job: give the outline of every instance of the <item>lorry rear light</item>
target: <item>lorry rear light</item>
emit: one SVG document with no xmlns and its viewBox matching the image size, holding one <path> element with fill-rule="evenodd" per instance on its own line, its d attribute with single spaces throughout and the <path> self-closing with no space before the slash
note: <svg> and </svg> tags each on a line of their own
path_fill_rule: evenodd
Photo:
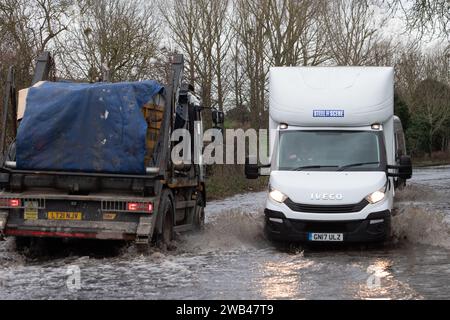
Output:
<svg viewBox="0 0 450 320">
<path fill-rule="evenodd" d="M 0 199 L 0 207 L 7 208 L 17 208 L 21 206 L 21 200 L 19 199 Z"/>
<path fill-rule="evenodd" d="M 148 203 L 128 202 L 127 205 L 127 211 L 138 212 L 146 212 L 150 213 L 153 212 L 153 203 Z"/>
<path fill-rule="evenodd" d="M 21 203 L 20 199 L 10 199 L 9 201 L 9 205 L 12 207 L 20 207 Z"/>
</svg>

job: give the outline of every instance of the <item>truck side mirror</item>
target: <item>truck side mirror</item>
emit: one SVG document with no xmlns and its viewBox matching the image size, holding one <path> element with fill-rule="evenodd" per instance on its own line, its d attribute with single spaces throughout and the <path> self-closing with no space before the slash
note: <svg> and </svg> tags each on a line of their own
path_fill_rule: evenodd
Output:
<svg viewBox="0 0 450 320">
<path fill-rule="evenodd" d="M 412 177 L 412 162 L 410 157 L 408 156 L 403 156 L 405 155 L 401 156 L 400 157 L 400 164 L 398 174 L 399 172 L 399 177 L 405 180 L 411 179 Z"/>
<path fill-rule="evenodd" d="M 246 164 L 245 167 L 245 175 L 247 179 L 258 179 L 260 175 L 259 174 L 259 167 L 258 165 L 250 164 Z"/>
<path fill-rule="evenodd" d="M 391 177 L 398 177 L 402 179 L 407 180 L 412 178 L 412 162 L 410 157 L 408 156 L 401 156 L 399 161 L 399 165 L 388 165 L 387 168 L 387 175 Z M 389 169 L 398 170 L 396 173 L 389 172 Z"/>
<path fill-rule="evenodd" d="M 215 127 L 220 127 L 224 124 L 224 120 L 225 116 L 224 117 L 224 112 L 216 110 L 213 110 L 212 113 L 212 120 L 214 124 Z"/>
<path fill-rule="evenodd" d="M 247 179 L 255 179 L 259 178 L 260 174 L 259 172 L 259 168 L 258 164 L 251 164 L 250 162 L 250 158 L 248 157 L 246 158 L 245 169 L 245 175 Z"/>
</svg>

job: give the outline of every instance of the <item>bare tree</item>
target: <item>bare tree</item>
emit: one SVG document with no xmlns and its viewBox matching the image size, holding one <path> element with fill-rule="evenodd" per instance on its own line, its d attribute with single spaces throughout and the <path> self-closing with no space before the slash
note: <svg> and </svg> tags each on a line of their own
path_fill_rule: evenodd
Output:
<svg viewBox="0 0 450 320">
<path fill-rule="evenodd" d="M 158 55 L 157 51 L 160 41 L 160 34 L 159 23 L 154 8 L 147 2 L 143 0 L 130 1 L 122 0 L 78 0 L 76 4 L 77 18 L 68 36 L 59 38 L 61 45 L 65 47 L 61 61 L 65 67 L 66 74 L 71 78 L 86 78 L 93 82 L 102 76 L 102 70 L 108 70 L 111 81 L 138 80 L 153 76 L 153 65 Z"/>
<path fill-rule="evenodd" d="M 240 45 L 240 63 L 247 81 L 244 85 L 247 86 L 248 97 L 244 103 L 249 109 L 253 126 L 257 128 L 261 128 L 266 123 L 265 118 L 267 102 L 266 94 L 268 66 L 266 63 L 266 52 L 269 45 L 269 42 L 265 34 L 265 18 L 267 15 L 267 5 L 262 5 L 259 1 L 253 0 L 249 1 L 241 0 L 236 0 L 234 8 L 235 10 L 234 15 L 235 21 L 234 23 L 236 35 Z"/>
<path fill-rule="evenodd" d="M 200 18 L 199 8 L 195 5 L 197 1 L 191 0 L 178 0 L 166 1 L 162 0 L 159 4 L 160 11 L 171 32 L 171 36 L 179 49 L 184 53 L 187 61 L 187 66 L 190 84 L 196 84 L 196 73 L 195 62 L 199 56 L 199 50 L 196 41 L 197 24 Z"/>
<path fill-rule="evenodd" d="M 59 0 L 1 0 L 0 6 L 0 97 L 4 93 L 6 74 L 9 66 L 15 66 L 15 82 L 18 90 L 30 85 L 35 64 L 34 61 L 41 51 L 55 49 L 54 39 L 66 30 L 70 20 L 65 10 L 70 6 L 69 1 Z M 13 128 L 16 126 L 11 124 L 16 121 L 11 112 L 8 121 L 8 128 Z M 13 139 L 13 133 L 10 129 L 7 133 L 7 140 Z M 0 116 L 3 112 L 3 104 L 1 101 L 0 110 Z"/>
<path fill-rule="evenodd" d="M 301 1 L 295 0 L 266 0 L 260 2 L 265 15 L 264 18 L 265 35 L 268 40 L 270 50 L 267 54 L 270 65 L 280 66 L 297 65 L 301 57 L 305 55 L 305 47 L 310 43 L 307 38 L 307 32 L 318 12 L 317 8 L 322 4 L 316 1 L 306 0 Z"/>
<path fill-rule="evenodd" d="M 229 54 L 231 50 L 232 43 L 232 39 L 234 36 L 233 30 L 230 25 L 231 21 L 229 14 L 229 0 L 224 0 L 215 2 L 215 8 L 213 8 L 213 34 L 215 38 L 214 48 L 213 49 L 214 53 L 212 58 L 213 70 L 216 79 L 214 88 L 217 93 L 216 103 L 219 110 L 223 112 L 225 105 L 225 101 L 230 90 L 231 86 L 228 84 L 231 77 L 231 70 L 229 58 Z"/>
<path fill-rule="evenodd" d="M 320 65 L 326 62 L 331 58 L 330 56 L 329 47 L 327 39 L 326 22 L 326 18 L 327 6 L 325 2 L 321 1 L 314 1 L 314 5 L 310 9 L 311 13 L 306 21 L 306 25 L 300 37 L 300 47 L 302 51 L 300 64 L 304 66 L 315 66 Z"/>
<path fill-rule="evenodd" d="M 396 60 L 395 65 L 395 75 L 396 77 L 395 82 L 397 91 L 400 95 L 407 103 L 409 106 L 413 106 L 413 97 L 416 89 L 420 81 L 424 80 L 423 61 L 423 54 L 417 46 L 413 45 L 399 50 L 399 55 Z"/>
<path fill-rule="evenodd" d="M 387 3 L 393 14 L 399 12 L 403 13 L 409 30 L 418 30 L 421 35 L 427 34 L 433 34 L 439 32 L 448 36 L 450 35 L 450 2 L 447 0 L 412 0 L 408 1 L 396 0 L 384 0 L 383 2 Z"/>
<path fill-rule="evenodd" d="M 341 65 L 363 65 L 370 60 L 370 54 L 375 44 L 380 41 L 380 36 L 377 31 L 382 22 L 376 23 L 374 17 L 374 9 L 366 1 L 354 0 L 333 0 L 329 2 L 327 11 L 325 17 L 325 26 L 327 34 L 327 39 L 332 57 L 336 64 Z"/>
<path fill-rule="evenodd" d="M 189 79 L 199 90 L 205 107 L 217 107 L 223 110 L 227 93 L 229 88 L 226 84 L 230 73 L 227 60 L 230 49 L 232 34 L 232 30 L 229 26 L 229 4 L 228 0 L 220 1 L 198 0 L 174 0 L 168 3 L 160 2 L 160 11 L 168 25 L 173 39 L 178 49 L 187 56 Z"/>
<path fill-rule="evenodd" d="M 370 51 L 368 60 L 366 65 L 379 66 L 392 66 L 395 64 L 396 54 L 400 47 L 400 43 L 395 43 L 393 39 L 387 39 L 387 38 L 373 44 Z"/>
<path fill-rule="evenodd" d="M 427 78 L 418 85 L 415 94 L 415 105 L 416 111 L 421 113 L 422 118 L 426 124 L 427 131 L 428 151 L 429 155 L 432 155 L 434 139 L 439 132 L 446 129 L 445 125 L 448 124 L 450 117 L 450 87 L 447 85 L 434 79 Z"/>
<path fill-rule="evenodd" d="M 2 0 L 0 3 L 0 29 L 1 49 L 5 56 L 11 57 L 10 63 L 15 65 L 17 70 L 17 78 L 19 86 L 27 85 L 31 78 L 31 74 L 34 67 L 34 60 L 41 51 L 55 48 L 53 40 L 67 29 L 70 22 L 70 18 L 67 14 L 67 10 L 70 6 L 70 2 L 63 0 Z"/>
</svg>

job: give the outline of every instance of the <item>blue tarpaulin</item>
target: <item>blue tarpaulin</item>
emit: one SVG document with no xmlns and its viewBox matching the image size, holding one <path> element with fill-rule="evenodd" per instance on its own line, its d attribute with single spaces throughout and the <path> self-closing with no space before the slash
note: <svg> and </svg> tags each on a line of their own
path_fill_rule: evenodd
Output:
<svg viewBox="0 0 450 320">
<path fill-rule="evenodd" d="M 74 83 L 44 82 L 41 86 L 30 88 L 26 100 L 26 110 L 17 133 L 17 168 L 25 170 L 43 170 L 134 174 L 145 174 L 145 162 L 147 124 L 141 111 L 142 107 L 164 89 L 156 81 L 143 81 L 141 82 L 81 84 Z"/>
</svg>

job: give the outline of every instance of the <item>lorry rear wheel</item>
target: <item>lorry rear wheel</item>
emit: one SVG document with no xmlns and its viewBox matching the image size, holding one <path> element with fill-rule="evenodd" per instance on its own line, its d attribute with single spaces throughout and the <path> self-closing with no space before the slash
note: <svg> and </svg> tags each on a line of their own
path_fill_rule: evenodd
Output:
<svg viewBox="0 0 450 320">
<path fill-rule="evenodd" d="M 15 243 L 16 249 L 17 251 L 21 252 L 31 247 L 32 242 L 32 238 L 30 237 L 16 237 L 15 239 Z"/>
<path fill-rule="evenodd" d="M 159 213 L 163 215 L 161 229 L 157 231 L 155 238 L 155 242 L 156 246 L 169 249 L 174 238 L 174 219 L 173 221 L 174 213 L 174 208 L 171 200 L 167 193 L 163 197 L 160 205 L 160 209 Z"/>
<path fill-rule="evenodd" d="M 200 192 L 197 196 L 196 206 L 195 206 L 194 210 L 193 225 L 195 230 L 200 231 L 198 230 L 203 230 L 205 225 L 205 203 L 203 197 L 203 196 Z"/>
</svg>

